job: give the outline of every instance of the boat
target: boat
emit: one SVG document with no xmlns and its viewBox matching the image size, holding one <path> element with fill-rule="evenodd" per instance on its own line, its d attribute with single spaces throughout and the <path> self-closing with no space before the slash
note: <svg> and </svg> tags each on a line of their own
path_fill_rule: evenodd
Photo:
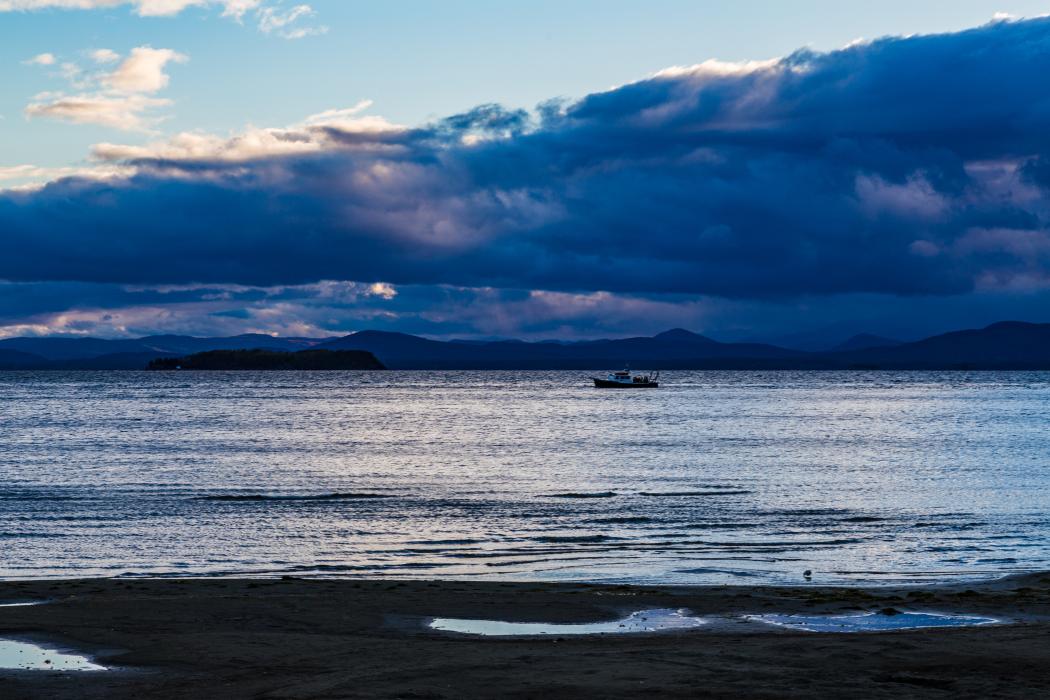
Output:
<svg viewBox="0 0 1050 700">
<path fill-rule="evenodd" d="M 628 369 L 621 371 L 609 373 L 605 379 L 592 377 L 596 388 L 658 388 L 659 384 L 658 380 L 659 376 L 659 372 L 647 374 L 634 374 Z"/>
</svg>

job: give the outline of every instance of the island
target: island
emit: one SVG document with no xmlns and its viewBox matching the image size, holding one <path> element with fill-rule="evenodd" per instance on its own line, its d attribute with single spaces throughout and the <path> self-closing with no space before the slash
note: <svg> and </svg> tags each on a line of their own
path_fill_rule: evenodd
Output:
<svg viewBox="0 0 1050 700">
<path fill-rule="evenodd" d="M 292 352 L 263 349 L 217 350 L 202 352 L 182 357 L 165 357 L 152 360 L 147 366 L 148 370 L 232 371 L 325 370 L 381 370 L 386 368 L 371 352 L 359 350 L 331 350 L 315 349 Z"/>
</svg>

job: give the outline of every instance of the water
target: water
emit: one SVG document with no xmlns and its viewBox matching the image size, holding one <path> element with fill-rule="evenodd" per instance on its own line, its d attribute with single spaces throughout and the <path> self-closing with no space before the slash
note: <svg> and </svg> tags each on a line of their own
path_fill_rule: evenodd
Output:
<svg viewBox="0 0 1050 700">
<path fill-rule="evenodd" d="M 0 373 L 0 578 L 137 575 L 330 575 L 702 583 L 803 582 L 802 571 L 812 570 L 814 584 L 945 580 L 1050 568 L 1050 373 L 778 373 L 664 372 L 663 389 L 612 393 L 588 386 L 585 372 L 177 373 L 78 373 Z"/>
<path fill-rule="evenodd" d="M 0 670 L 38 670 L 61 671 L 102 671 L 107 669 L 91 661 L 86 657 L 77 655 L 62 653 L 54 649 L 49 649 L 32 643 L 0 639 Z"/>
<path fill-rule="evenodd" d="M 904 612 L 891 615 L 871 613 L 852 615 L 754 615 L 747 618 L 769 624 L 803 631 L 845 633 L 898 631 L 902 630 L 932 628 L 977 626 L 998 623 L 996 619 L 983 617 L 929 613 Z"/>
<path fill-rule="evenodd" d="M 428 626 L 433 629 L 455 633 L 488 636 L 586 635 L 599 634 L 647 633 L 667 631 L 680 631 L 698 628 L 706 624 L 706 620 L 686 615 L 683 610 L 665 609 L 653 609 L 635 612 L 620 620 L 591 623 L 538 623 L 440 618 L 432 620 Z"/>
</svg>

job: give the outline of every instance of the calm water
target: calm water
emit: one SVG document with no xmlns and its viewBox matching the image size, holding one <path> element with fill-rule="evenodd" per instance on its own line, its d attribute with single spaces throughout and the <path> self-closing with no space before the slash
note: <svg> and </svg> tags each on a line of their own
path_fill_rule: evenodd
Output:
<svg viewBox="0 0 1050 700">
<path fill-rule="evenodd" d="M 189 373 L 80 373 L 0 373 L 0 577 L 152 575 L 304 575 L 706 582 L 800 581 L 808 568 L 816 582 L 914 581 L 1050 568 L 1050 373 L 664 373 L 664 389 L 622 392 L 593 390 L 579 372 Z"/>
</svg>

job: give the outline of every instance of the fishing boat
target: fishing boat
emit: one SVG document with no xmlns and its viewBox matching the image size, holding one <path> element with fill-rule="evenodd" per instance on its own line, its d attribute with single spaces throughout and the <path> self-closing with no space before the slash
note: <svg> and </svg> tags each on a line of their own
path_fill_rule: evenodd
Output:
<svg viewBox="0 0 1050 700">
<path fill-rule="evenodd" d="M 634 374 L 628 369 L 621 371 L 609 373 L 605 379 L 592 377 L 596 388 L 658 388 L 659 372 L 647 374 Z"/>
</svg>

